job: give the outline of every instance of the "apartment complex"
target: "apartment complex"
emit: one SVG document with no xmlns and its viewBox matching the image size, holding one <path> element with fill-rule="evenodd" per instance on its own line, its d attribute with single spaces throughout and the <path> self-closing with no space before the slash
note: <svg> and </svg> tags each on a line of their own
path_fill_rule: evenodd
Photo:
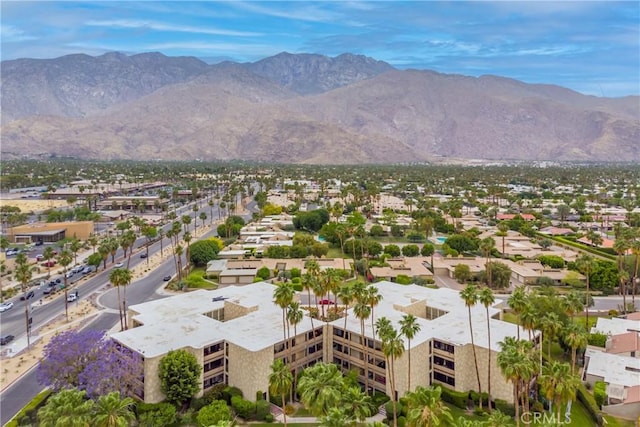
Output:
<svg viewBox="0 0 640 427">
<path fill-rule="evenodd" d="M 390 282 L 376 283 L 383 300 L 373 309 L 373 315 L 364 322 L 364 340 L 360 321 L 349 308 L 346 316 L 328 323 L 305 316 L 300 324 L 289 326 L 289 338 L 284 331 L 282 309 L 273 303 L 274 285 L 262 282 L 244 286 L 229 286 L 213 291 L 201 290 L 129 307 L 130 329 L 113 335 L 113 339 L 141 355 L 144 360 L 144 391 L 139 397 L 148 402 L 158 402 L 164 399 L 158 379 L 158 363 L 170 350 L 185 349 L 194 354 L 202 366 L 201 394 L 219 382 L 239 387 L 250 400 L 259 391 L 266 395 L 271 364 L 277 359 L 283 359 L 297 372 L 320 361 L 337 363 L 345 372 L 356 370 L 360 382 L 369 389 L 402 396 L 408 391 L 408 356 L 411 352 L 411 387 L 441 384 L 459 391 L 477 390 L 468 312 L 457 291 L 446 289 L 431 289 L 414 285 L 405 286 Z M 487 364 L 491 356 L 491 384 L 494 397 L 513 402 L 513 388 L 500 373 L 497 362 L 500 341 L 517 334 L 517 326 L 500 320 L 501 312 L 497 307 L 502 301 L 496 300 L 494 307 L 489 307 L 491 340 L 488 339 L 486 312 L 482 305 L 471 308 L 471 314 L 482 387 L 485 391 L 488 383 Z M 379 340 L 374 335 L 373 323 L 382 316 L 389 319 L 398 330 L 402 316 L 409 313 L 417 316 L 420 330 L 409 343 L 405 338 L 405 352 L 395 363 L 395 391 L 387 380 L 389 373 Z M 520 336 L 525 339 L 529 333 L 520 329 Z"/>
</svg>

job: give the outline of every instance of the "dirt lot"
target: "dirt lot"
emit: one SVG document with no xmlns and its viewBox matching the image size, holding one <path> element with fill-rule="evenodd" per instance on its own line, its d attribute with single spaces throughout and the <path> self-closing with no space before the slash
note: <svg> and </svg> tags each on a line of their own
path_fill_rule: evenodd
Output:
<svg viewBox="0 0 640 427">
<path fill-rule="evenodd" d="M 3 194 L 0 198 L 0 206 L 11 206 L 18 207 L 23 213 L 36 212 L 40 212 L 49 209 L 68 206 L 67 202 L 63 200 L 51 200 L 29 199 L 12 199 Z"/>
</svg>

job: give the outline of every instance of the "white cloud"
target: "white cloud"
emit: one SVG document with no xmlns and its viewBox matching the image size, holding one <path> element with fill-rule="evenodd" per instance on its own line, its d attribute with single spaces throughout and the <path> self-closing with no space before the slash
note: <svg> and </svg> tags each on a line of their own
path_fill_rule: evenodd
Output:
<svg viewBox="0 0 640 427">
<path fill-rule="evenodd" d="M 19 42 L 23 41 L 34 40 L 38 38 L 28 34 L 18 28 L 14 26 L 8 25 L 2 25 L 0 28 L 0 37 L 3 43 L 10 42 Z"/>
<path fill-rule="evenodd" d="M 159 31 L 175 32 L 194 33 L 215 35 L 228 36 L 236 36 L 245 37 L 262 36 L 262 33 L 229 30 L 209 27 L 205 28 L 185 25 L 176 25 L 150 21 L 138 20 L 124 20 L 91 20 L 85 23 L 89 26 L 106 27 L 111 28 L 115 27 L 120 28 L 149 29 Z"/>
</svg>

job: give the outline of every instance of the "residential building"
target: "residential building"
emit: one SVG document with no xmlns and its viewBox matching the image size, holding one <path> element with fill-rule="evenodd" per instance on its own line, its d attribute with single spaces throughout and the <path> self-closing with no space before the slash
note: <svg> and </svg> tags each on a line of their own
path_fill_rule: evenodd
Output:
<svg viewBox="0 0 640 427">
<path fill-rule="evenodd" d="M 216 384 L 223 383 L 239 387 L 249 400 L 259 392 L 266 394 L 271 363 L 278 358 L 290 363 L 292 371 L 299 371 L 320 361 L 337 363 L 345 372 L 356 370 L 360 383 L 380 392 L 402 396 L 408 391 L 408 356 L 411 352 L 411 387 L 441 384 L 459 391 L 477 390 L 468 311 L 458 292 L 450 289 L 432 289 L 415 285 L 405 286 L 390 282 L 375 283 L 383 300 L 374 308 L 373 317 L 365 320 L 363 338 L 362 325 L 349 307 L 347 317 L 330 322 L 325 322 L 305 316 L 300 324 L 287 328 L 292 337 L 287 337 L 283 322 L 281 308 L 273 303 L 274 284 L 261 282 L 246 286 L 229 286 L 213 291 L 200 290 L 129 307 L 130 329 L 112 335 L 113 339 L 139 354 L 144 360 L 143 392 L 139 396 L 147 402 L 158 402 L 164 399 L 158 379 L 159 361 L 171 350 L 184 349 L 195 355 L 202 368 L 200 395 Z M 500 342 L 510 336 L 516 336 L 518 326 L 501 320 L 500 299 L 489 309 L 491 341 L 488 340 L 485 306 L 473 306 L 471 313 L 482 388 L 486 390 L 488 382 L 487 363 L 491 356 L 493 398 L 513 402 L 513 385 L 503 377 L 497 363 Z M 398 330 L 400 321 L 405 314 L 414 314 L 421 329 L 410 342 L 404 340 L 405 352 L 395 363 L 395 391 L 387 380 L 389 372 L 380 341 L 374 334 L 373 323 L 382 316 L 387 317 Z M 519 336 L 527 338 L 528 333 L 521 328 Z M 539 338 L 539 332 L 533 331 L 534 340 Z M 339 305 L 330 309 L 341 311 L 343 307 Z"/>
</svg>

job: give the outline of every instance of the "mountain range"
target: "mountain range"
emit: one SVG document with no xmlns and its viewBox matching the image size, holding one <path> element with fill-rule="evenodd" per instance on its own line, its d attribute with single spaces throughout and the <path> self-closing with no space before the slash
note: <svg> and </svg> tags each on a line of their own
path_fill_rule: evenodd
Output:
<svg viewBox="0 0 640 427">
<path fill-rule="evenodd" d="M 168 57 L 157 52 L 129 56 L 114 52 L 95 57 L 79 54 L 52 59 L 20 59 L 1 62 L 1 153 L 4 158 L 76 157 L 90 159 L 225 160 L 240 159 L 266 162 L 332 164 L 395 163 L 442 161 L 449 159 L 600 161 L 640 162 L 640 97 L 607 98 L 584 95 L 559 86 L 532 84 L 497 76 L 470 77 L 423 70 L 398 70 L 387 63 L 359 55 L 345 54 L 332 58 L 320 55 L 283 53 L 252 63 L 206 63 L 194 57 Z"/>
</svg>

